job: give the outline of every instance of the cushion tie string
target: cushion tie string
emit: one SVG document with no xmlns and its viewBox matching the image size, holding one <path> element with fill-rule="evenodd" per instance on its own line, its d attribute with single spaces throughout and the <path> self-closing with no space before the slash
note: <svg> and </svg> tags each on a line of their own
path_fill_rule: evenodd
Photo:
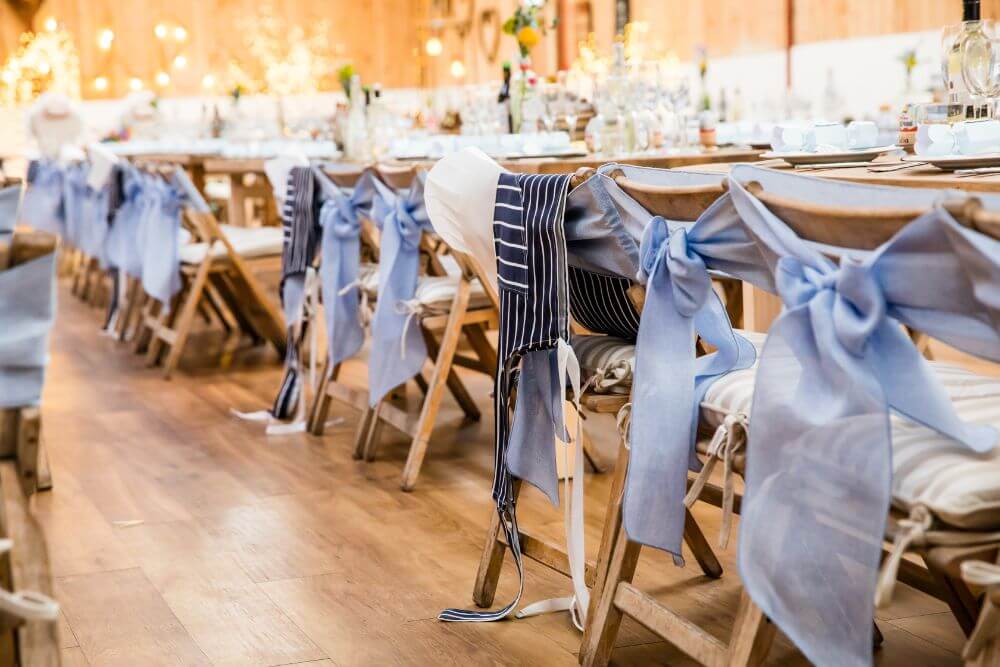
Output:
<svg viewBox="0 0 1000 667">
<path fill-rule="evenodd" d="M 632 402 L 628 402 L 619 410 L 616 416 L 616 425 L 623 444 L 628 449 L 629 447 L 629 439 L 628 437 L 631 424 Z"/>
<path fill-rule="evenodd" d="M 360 277 L 348 283 L 338 291 L 338 296 L 346 296 L 352 289 L 358 289 L 360 297 L 359 304 L 359 316 L 362 326 L 366 327 L 370 324 L 373 314 L 373 310 L 370 305 L 369 296 L 369 291 L 364 289 L 365 281 Z"/>
<path fill-rule="evenodd" d="M 400 339 L 405 341 L 408 330 L 414 317 L 418 317 L 423 311 L 423 305 L 419 299 L 399 300 L 395 307 L 395 313 L 407 316 L 404 322 Z M 406 345 L 400 346 L 400 358 L 405 360 L 406 354 Z"/>
<path fill-rule="evenodd" d="M 901 561 L 907 550 L 912 546 L 922 546 L 927 544 L 927 534 L 933 523 L 933 519 L 928 509 L 921 505 L 917 505 L 911 511 L 909 518 L 898 521 L 899 529 L 895 536 L 890 555 L 883 564 L 876 588 L 875 601 L 876 607 L 883 608 L 888 605 L 891 600 Z"/>
<path fill-rule="evenodd" d="M 745 446 L 747 429 L 747 417 L 742 414 L 732 414 L 726 416 L 723 423 L 718 426 L 707 449 L 707 459 L 684 499 L 685 506 L 689 508 L 698 500 L 718 461 L 723 462 L 723 486 L 722 519 L 718 544 L 721 549 L 726 549 L 730 538 L 735 499 L 735 482 L 734 459 L 737 452 Z"/>
<path fill-rule="evenodd" d="M 981 655 L 991 640 L 994 644 L 992 651 L 1000 654 L 1000 601 L 1000 563 L 995 564 L 976 560 L 961 562 L 961 574 L 964 581 L 973 586 L 984 588 L 986 592 L 985 599 L 976 624 L 962 652 L 963 659 L 969 663 L 983 657 L 979 664 L 990 664 L 989 660 Z"/>
</svg>

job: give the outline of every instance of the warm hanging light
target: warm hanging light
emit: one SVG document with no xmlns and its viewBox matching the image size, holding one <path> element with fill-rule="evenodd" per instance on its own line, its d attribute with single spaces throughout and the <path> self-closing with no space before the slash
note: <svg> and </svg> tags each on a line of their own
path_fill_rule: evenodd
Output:
<svg viewBox="0 0 1000 667">
<path fill-rule="evenodd" d="M 206 74 L 202 79 L 202 87 L 207 90 L 214 88 L 216 81 L 214 75 L 210 74 Z"/>
<path fill-rule="evenodd" d="M 114 32 L 109 28 L 105 28 L 99 32 L 97 41 L 99 49 L 102 51 L 108 51 L 111 49 L 115 36 Z"/>
<path fill-rule="evenodd" d="M 55 32 L 58 28 L 58 22 L 54 17 L 50 17 L 45 20 L 44 25 L 45 30 L 49 32 Z"/>
<path fill-rule="evenodd" d="M 157 38 L 161 40 L 165 39 L 168 33 L 168 27 L 163 23 L 157 23 L 154 28 L 154 34 Z"/>
<path fill-rule="evenodd" d="M 427 54 L 433 57 L 439 56 L 443 50 L 443 45 L 440 39 L 436 36 L 432 36 L 425 42 L 425 50 Z"/>
<path fill-rule="evenodd" d="M 129 86 L 130 90 L 135 91 L 139 91 L 143 89 L 144 85 L 142 80 L 136 77 L 129 78 Z"/>
<path fill-rule="evenodd" d="M 183 69 L 188 65 L 188 61 L 185 55 L 179 54 L 174 58 L 173 63 L 173 67 L 177 69 Z"/>
<path fill-rule="evenodd" d="M 456 59 L 451 62 L 450 67 L 450 72 L 452 76 L 457 79 L 465 78 L 464 77 L 466 73 L 466 68 L 463 62 L 459 59 Z"/>
<path fill-rule="evenodd" d="M 174 39 L 178 42 L 182 42 L 186 41 L 188 35 L 186 29 L 182 26 L 177 25 L 174 29 Z"/>
<path fill-rule="evenodd" d="M 161 71 L 156 74 L 155 78 L 155 82 L 158 86 L 163 87 L 167 87 L 170 83 L 170 77 L 168 73 L 164 71 Z"/>
<path fill-rule="evenodd" d="M 102 92 L 107 90 L 109 86 L 109 82 L 107 77 L 103 76 L 97 76 L 93 82 L 93 86 L 96 91 Z"/>
</svg>

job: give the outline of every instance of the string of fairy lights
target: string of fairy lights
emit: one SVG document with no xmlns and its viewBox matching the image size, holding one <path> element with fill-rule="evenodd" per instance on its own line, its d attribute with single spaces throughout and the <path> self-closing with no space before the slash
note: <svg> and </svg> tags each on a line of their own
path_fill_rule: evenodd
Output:
<svg viewBox="0 0 1000 667">
<path fill-rule="evenodd" d="M 40 30 L 24 32 L 20 37 L 17 49 L 0 65 L 0 106 L 15 106 L 28 104 L 46 91 L 60 92 L 74 98 L 100 98 L 147 90 L 160 94 L 201 91 L 208 94 L 239 92 L 281 95 L 309 94 L 338 88 L 337 69 L 346 63 L 344 45 L 329 40 L 332 29 L 329 20 L 310 21 L 307 25 L 290 24 L 269 5 L 264 5 L 252 16 L 237 17 L 235 34 L 242 35 L 241 43 L 224 54 L 216 43 L 200 52 L 192 48 L 190 32 L 184 24 L 175 20 L 161 20 L 152 25 L 147 47 L 153 52 L 153 68 L 142 73 L 130 69 L 135 64 L 126 56 L 113 27 L 99 27 L 93 35 L 96 50 L 90 52 L 87 81 L 81 80 L 81 57 L 73 35 L 57 17 L 48 17 L 42 22 Z M 201 72 L 191 70 L 196 60 L 195 55 Z"/>
</svg>

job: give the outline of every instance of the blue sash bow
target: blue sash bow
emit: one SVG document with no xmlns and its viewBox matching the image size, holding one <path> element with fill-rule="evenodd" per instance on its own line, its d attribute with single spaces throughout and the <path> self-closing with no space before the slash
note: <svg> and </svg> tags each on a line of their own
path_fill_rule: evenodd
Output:
<svg viewBox="0 0 1000 667">
<path fill-rule="evenodd" d="M 374 177 L 372 172 L 366 170 L 350 194 L 344 192 L 324 175 L 318 175 L 325 199 L 320 210 L 319 223 L 322 228 L 320 275 L 328 337 L 329 359 L 331 367 L 356 354 L 364 344 L 364 332 L 359 315 L 360 291 L 358 285 L 360 262 L 360 219 L 371 201 Z"/>
<path fill-rule="evenodd" d="M 710 267 L 767 287 L 770 283 L 766 264 L 740 224 L 728 196 L 721 197 L 690 227 L 655 216 L 645 229 L 640 247 L 641 265 L 639 279 L 646 284 L 646 299 L 637 337 L 632 421 L 630 434 L 631 458 L 626 484 L 623 510 L 625 527 L 630 539 L 667 550 L 679 558 L 685 517 L 683 501 L 688 467 L 699 468 L 693 449 L 700 404 L 711 383 L 730 371 L 751 367 L 757 354 L 751 342 L 734 333 L 724 306 L 712 287 Z M 716 348 L 716 352 L 695 359 L 695 333 Z"/>
<path fill-rule="evenodd" d="M 47 350 L 48 335 L 54 318 L 55 304 L 55 253 L 51 253 L 4 271 L 0 271 L 0 325 L 0 408 L 37 405 L 40 399 L 48 355 Z"/>
<path fill-rule="evenodd" d="M 34 228 L 63 236 L 65 231 L 63 200 L 63 169 L 54 161 L 43 160 L 32 162 L 29 171 L 28 186 L 22 202 L 20 216 L 23 221 Z"/>
<path fill-rule="evenodd" d="M 372 215 L 381 228 L 378 299 L 372 323 L 372 350 L 369 361 L 370 405 L 375 406 L 391 390 L 408 380 L 419 372 L 427 356 L 426 346 L 419 325 L 408 326 L 408 321 L 416 316 L 413 301 L 417 286 L 419 270 L 419 249 L 422 233 L 431 226 L 423 203 L 423 180 L 418 177 L 407 192 L 394 193 L 379 182 Z"/>
<path fill-rule="evenodd" d="M 739 557 L 740 574 L 750 596 L 815 664 L 870 665 L 873 599 L 892 484 L 890 409 L 978 452 L 988 451 L 998 438 L 994 429 L 962 423 L 928 365 L 899 325 L 906 324 L 960 348 L 1000 360 L 1000 338 L 994 317 L 977 292 L 995 292 L 1000 280 L 1000 244 L 962 229 L 940 206 L 910 223 L 876 251 L 843 257 L 838 265 L 801 240 L 741 184 L 762 176 L 759 170 L 737 166 L 730 177 L 730 193 L 737 210 L 771 264 L 785 309 L 773 325 L 761 356 L 753 402 Z M 800 176 L 795 185 L 822 198 L 824 186 Z M 845 198 L 871 191 L 874 198 L 891 199 L 892 189 L 846 190 Z M 900 196 L 911 205 L 925 194 L 910 190 Z M 980 268 L 986 274 L 970 278 L 966 263 Z"/>
</svg>

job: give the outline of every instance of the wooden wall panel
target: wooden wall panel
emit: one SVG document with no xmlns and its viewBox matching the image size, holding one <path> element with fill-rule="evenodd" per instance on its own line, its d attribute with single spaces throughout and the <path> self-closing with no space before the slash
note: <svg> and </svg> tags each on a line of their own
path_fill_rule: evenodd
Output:
<svg viewBox="0 0 1000 667">
<path fill-rule="evenodd" d="M 412 0 L 372 0 L 363 2 L 337 0 L 142 0 L 140 11 L 135 0 L 47 0 L 36 18 L 36 29 L 48 18 L 53 16 L 73 33 L 80 53 L 85 92 L 93 95 L 92 81 L 98 75 L 111 77 L 121 93 L 129 77 L 138 76 L 149 85 L 157 71 L 168 68 L 169 62 L 179 51 L 171 45 L 166 49 L 154 38 L 153 27 L 160 21 L 182 24 L 188 31 L 188 40 L 182 49 L 190 64 L 183 70 L 169 70 L 173 80 L 165 94 L 197 94 L 203 74 L 224 72 L 231 58 L 245 52 L 245 35 L 238 28 L 246 17 L 261 16 L 261 7 L 268 7 L 288 26 L 311 26 L 324 18 L 332 25 L 326 40 L 328 53 L 353 62 L 367 84 L 378 80 L 388 86 L 412 85 L 418 75 L 413 56 L 416 40 L 413 27 L 417 19 L 417 3 Z M 116 34 L 111 54 L 101 52 L 97 46 L 97 33 L 107 26 Z M 7 40 L 0 39 L 0 49 Z"/>
</svg>

